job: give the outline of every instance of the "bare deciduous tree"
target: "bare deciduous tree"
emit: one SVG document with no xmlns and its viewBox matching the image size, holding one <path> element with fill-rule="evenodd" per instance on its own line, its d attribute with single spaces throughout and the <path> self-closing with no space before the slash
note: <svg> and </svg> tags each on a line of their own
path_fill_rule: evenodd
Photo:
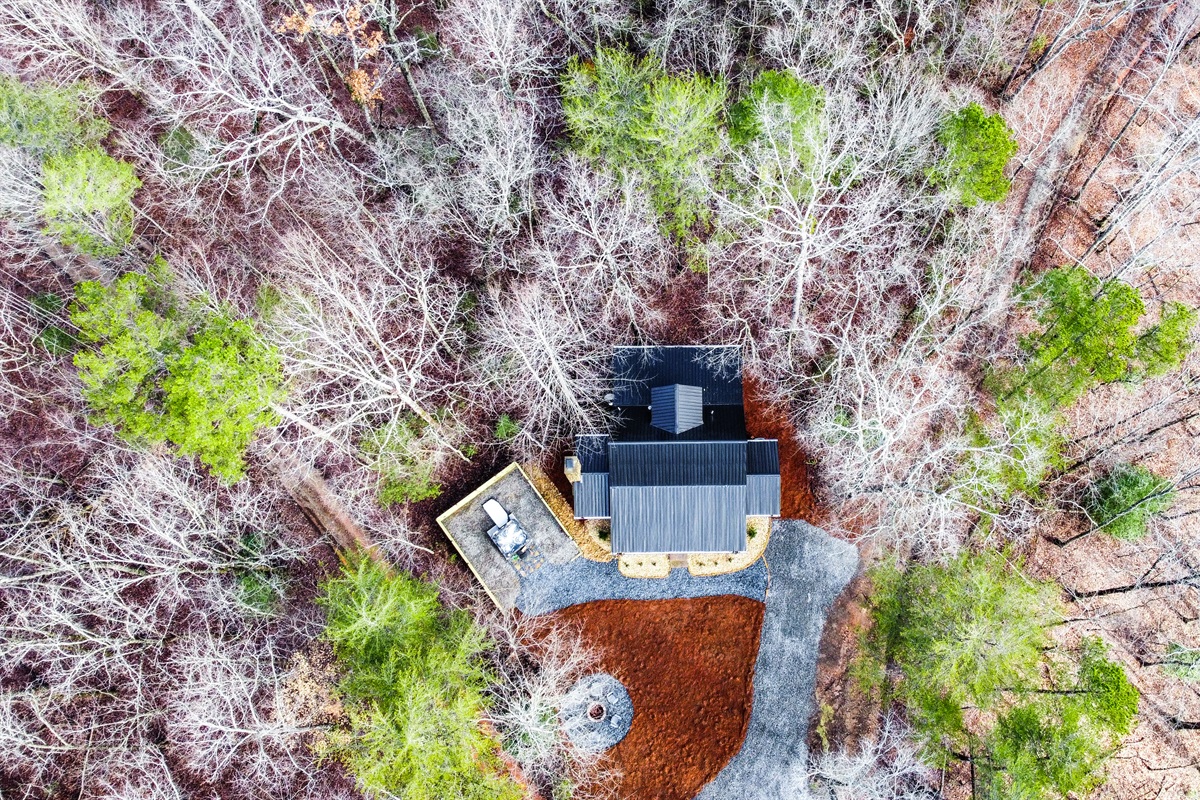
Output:
<svg viewBox="0 0 1200 800">
<path fill-rule="evenodd" d="M 443 20 L 447 43 L 459 59 L 475 73 L 508 95 L 550 80 L 553 76 L 549 47 L 553 42 L 552 29 L 537 8 L 536 0 L 517 0 L 510 2 L 495 0 L 454 0 L 446 10 Z"/>
<path fill-rule="evenodd" d="M 323 151 L 341 141 L 364 142 L 364 136 L 338 112 L 322 81 L 276 32 L 256 1 L 238 0 L 207 6 L 193 0 L 172 0 L 149 11 L 139 6 L 121 5 L 102 8 L 80 2 L 47 4 L 33 0 L 5 0 L 0 6 L 0 46 L 10 52 L 26 52 L 43 75 L 67 83 L 86 78 L 137 94 L 162 125 L 187 130 L 198 142 L 194 149 L 201 166 L 209 165 L 212 176 L 229 186 L 257 170 L 270 169 L 278 178 L 267 195 L 257 197 L 263 214 L 279 197 L 288 178 L 323 156 Z"/>
<path fill-rule="evenodd" d="M 543 150 L 536 127 L 536 107 L 529 102 L 509 99 L 500 89 L 463 83 L 450 78 L 438 90 L 444 104 L 446 137 L 457 149 L 460 158 L 453 173 L 460 232 L 484 251 L 494 249 L 498 243 L 527 231 L 534 206 L 533 197 L 535 182 L 542 169 Z"/>
<path fill-rule="evenodd" d="M 188 777 L 166 761 L 155 739 L 156 720 L 167 718 L 167 749 L 188 748 L 210 778 L 225 768 L 262 774 L 261 747 L 274 734 L 263 698 L 248 690 L 245 670 L 260 670 L 273 663 L 272 644 L 261 636 L 262 617 L 247 613 L 237 575 L 278 566 L 295 557 L 295 551 L 274 537 L 276 526 L 267 496 L 247 486 L 215 491 L 210 480 L 174 461 L 155 456 L 133 457 L 109 454 L 94 464 L 91 476 L 100 490 L 88 498 L 49 499 L 42 484 L 30 479 L 9 488 L 10 512 L 0 530 L 0 593 L 5 599 L 0 621 L 0 671 L 6 683 L 0 704 L 0 735 L 5 739 L 4 767 L 41 785 L 73 786 L 83 794 L 174 796 Z M 186 642 L 213 647 L 212 632 L 225 627 L 239 644 L 241 677 L 226 673 L 222 686 L 213 685 L 226 662 L 213 658 L 191 659 Z M 280 745 L 272 755 L 277 777 L 286 763 L 292 771 L 273 785 L 293 788 L 313 770 L 309 754 Z M 193 719 L 220 708 L 240 723 L 242 732 Z M 258 677 L 253 685 L 265 690 L 274 675 Z M 192 669 L 201 661 L 217 673 L 206 675 Z M 175 740 L 174 716 L 186 730 Z M 173 705 L 172 696 L 186 696 L 185 702 Z"/>
<path fill-rule="evenodd" d="M 440 275 L 428 246 L 410 238 L 406 226 L 418 221 L 399 212 L 377 217 L 375 225 L 352 217 L 349 230 L 339 232 L 338 245 L 314 229 L 285 235 L 281 243 L 280 273 L 288 282 L 271 322 L 272 334 L 295 381 L 289 401 L 280 413 L 299 427 L 299 440 L 355 452 L 360 446 L 362 437 L 404 414 L 412 414 L 435 431 L 445 448 L 455 448 L 454 420 L 438 411 L 454 402 L 464 333 L 460 314 L 465 294 L 462 287 Z"/>
<path fill-rule="evenodd" d="M 889 715 L 873 739 L 868 740 L 856 751 L 837 750 L 817 754 L 812 758 L 807 777 L 814 800 L 932 800 L 939 796 L 934 787 L 933 770 L 920 758 L 919 748 L 907 726 L 897 718 Z"/>
<path fill-rule="evenodd" d="M 499 669 L 502 680 L 496 690 L 498 701 L 488 718 L 500 733 L 510 754 L 517 760 L 526 776 L 538 785 L 557 784 L 565 779 L 577 792 L 571 796 L 583 799 L 608 797 L 615 788 L 616 773 L 604 754 L 582 751 L 572 746 L 563 734 L 558 714 L 562 702 L 576 681 L 595 670 L 595 657 L 585 646 L 575 631 L 549 625 L 535 618 L 505 619 L 491 627 L 492 634 L 512 656 L 504 660 Z"/>
<path fill-rule="evenodd" d="M 608 336 L 590 319 L 591 309 L 565 302 L 550 294 L 539 282 L 518 282 L 491 297 L 480 331 L 485 357 L 481 367 L 492 383 L 489 396 L 497 405 L 496 412 L 515 412 L 522 425 L 518 445 L 528 452 L 535 452 L 564 435 L 600 424 L 603 418 L 600 402 L 608 387 L 607 375 L 611 351 Z"/>
<path fill-rule="evenodd" d="M 286 791 L 299 778 L 306 779 L 313 761 L 302 745 L 301 737 L 306 728 L 294 726 L 271 702 L 284 677 L 272 658 L 271 646 L 205 632 L 178 641 L 164 666 L 176 679 L 165 699 L 165 716 L 172 754 L 182 759 L 189 771 L 216 783 L 234 771 L 245 775 L 235 782 L 244 782 L 247 793 L 272 787 Z"/>
<path fill-rule="evenodd" d="M 666 261 L 667 246 L 657 227 L 647 198 L 631 177 L 618 185 L 610 178 L 597 174 L 573 157 L 563 168 L 561 189 L 541 195 L 541 215 L 536 242 L 521 260 L 533 264 L 533 273 L 564 303 L 587 309 L 608 328 L 617 329 L 628 325 L 637 328 L 658 321 L 662 313 L 651 305 L 653 298 L 670 282 Z"/>
</svg>

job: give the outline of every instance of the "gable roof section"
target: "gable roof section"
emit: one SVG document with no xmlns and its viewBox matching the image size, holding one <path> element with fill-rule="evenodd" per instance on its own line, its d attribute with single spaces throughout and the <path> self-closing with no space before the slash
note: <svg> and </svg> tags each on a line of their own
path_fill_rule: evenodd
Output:
<svg viewBox="0 0 1200 800">
<path fill-rule="evenodd" d="M 734 345 L 717 347 L 666 346 L 654 347 L 619 347 L 614 349 L 612 364 L 614 377 L 613 392 L 615 406 L 651 406 L 651 388 L 676 384 L 701 387 L 705 406 L 742 405 L 742 389 L 740 348 Z M 723 368 L 713 367 L 714 360 L 722 361 Z"/>
<path fill-rule="evenodd" d="M 747 442 L 747 481 L 746 512 L 747 516 L 779 516 L 781 512 L 781 483 L 777 440 L 758 439 Z"/>
<path fill-rule="evenodd" d="M 781 477 L 777 475 L 751 475 L 747 477 L 745 514 L 749 516 L 779 516 L 781 512 Z"/>
<path fill-rule="evenodd" d="M 746 442 L 612 442 L 609 447 L 611 532 L 613 551 L 621 553 L 666 552 L 724 552 L 744 550 L 746 545 Z"/>
<path fill-rule="evenodd" d="M 747 473 L 753 475 L 778 475 L 780 471 L 778 448 L 778 440 L 770 439 L 755 439 L 747 442 Z"/>
<path fill-rule="evenodd" d="M 610 508 L 609 477 L 607 473 L 583 472 L 580 481 L 571 483 L 573 498 L 574 515 L 577 519 L 600 518 L 608 518 L 610 514 Z"/>
<path fill-rule="evenodd" d="M 746 486 L 624 486 L 612 488 L 611 541 L 615 553 L 728 552 L 746 550 Z"/>
<path fill-rule="evenodd" d="M 726 441 L 717 442 L 612 442 L 609 447 L 610 486 L 721 486 L 744 485 L 746 481 L 746 441 Z"/>
<path fill-rule="evenodd" d="M 679 434 L 703 425 L 703 393 L 701 387 L 679 384 L 651 388 L 651 425 L 662 430 L 675 434 Z"/>
</svg>

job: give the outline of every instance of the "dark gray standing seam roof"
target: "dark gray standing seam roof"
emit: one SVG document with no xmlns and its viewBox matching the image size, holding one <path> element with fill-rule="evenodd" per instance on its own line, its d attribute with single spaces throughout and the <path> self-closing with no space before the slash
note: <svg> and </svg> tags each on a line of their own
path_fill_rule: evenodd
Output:
<svg viewBox="0 0 1200 800">
<path fill-rule="evenodd" d="M 778 448 L 778 440 L 760 440 L 747 441 L 747 496 L 746 513 L 750 516 L 779 516 L 781 512 L 781 485 Z"/>
<path fill-rule="evenodd" d="M 606 518 L 610 516 L 609 498 L 609 473 L 590 473 L 586 472 L 582 474 L 582 480 L 572 483 L 574 515 L 577 519 L 600 518 Z"/>
<path fill-rule="evenodd" d="M 744 550 L 746 546 L 746 446 L 744 442 L 673 442 L 639 443 L 612 442 L 609 449 L 612 550 L 619 553 L 707 552 Z"/>
<path fill-rule="evenodd" d="M 746 516 L 769 516 L 778 517 L 781 513 L 781 484 L 780 475 L 747 475 Z"/>
<path fill-rule="evenodd" d="M 746 441 L 700 442 L 612 442 L 609 447 L 609 472 L 611 486 L 684 486 L 742 485 L 746 482 Z"/>
<path fill-rule="evenodd" d="M 743 401 L 740 350 L 734 346 L 725 348 L 703 347 L 619 347 L 614 349 L 613 361 L 614 387 L 614 406 L 646 406 L 651 404 L 651 388 L 675 384 L 701 387 L 706 405 L 741 405 Z M 717 350 L 722 350 L 728 355 L 722 368 L 713 368 L 712 359 Z"/>
<path fill-rule="evenodd" d="M 613 440 L 626 441 L 690 441 L 747 440 L 743 406 L 737 405 L 709 406 L 703 408 L 704 424 L 679 434 L 671 433 L 655 427 L 651 423 L 653 411 L 644 406 L 631 406 L 617 407 L 618 418 L 611 431 Z"/>
<path fill-rule="evenodd" d="M 746 485 L 726 486 L 624 486 L 612 488 L 611 544 L 615 553 L 708 552 L 732 552 L 746 549 Z"/>
<path fill-rule="evenodd" d="M 745 440 L 740 354 L 737 347 L 624 347 L 613 350 L 614 404 L 622 417 L 610 436 L 581 436 L 576 439 L 582 477 L 572 485 L 577 518 L 610 517 L 613 551 L 618 553 L 727 552 L 746 549 L 746 515 L 779 515 L 781 507 L 778 444 L 776 440 Z"/>
<path fill-rule="evenodd" d="M 580 462 L 581 468 L 583 473 L 596 472 L 608 473 L 608 447 L 609 437 L 605 435 L 578 435 L 576 439 L 576 455 Z"/>
<path fill-rule="evenodd" d="M 754 475 L 780 475 L 778 440 L 770 439 L 755 439 L 747 442 L 747 473 Z"/>
<path fill-rule="evenodd" d="M 651 422 L 653 426 L 673 434 L 679 434 L 703 425 L 703 393 L 701 387 L 678 384 L 651 388 L 652 411 Z"/>
</svg>

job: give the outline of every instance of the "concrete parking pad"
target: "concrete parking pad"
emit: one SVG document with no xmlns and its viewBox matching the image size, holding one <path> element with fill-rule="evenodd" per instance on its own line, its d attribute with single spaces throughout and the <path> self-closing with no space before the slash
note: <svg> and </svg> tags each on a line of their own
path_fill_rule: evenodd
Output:
<svg viewBox="0 0 1200 800">
<path fill-rule="evenodd" d="M 520 592 L 522 577 L 515 566 L 502 556 L 486 534 L 492 523 L 483 508 L 483 503 L 493 496 L 518 520 L 529 535 L 529 562 L 523 571 L 533 577 L 546 570 L 559 568 L 579 558 L 578 547 L 565 531 L 519 466 L 514 463 L 485 483 L 461 501 L 438 517 L 437 521 L 495 603 L 505 613 L 513 610 Z"/>
<path fill-rule="evenodd" d="M 815 679 L 818 648 L 827 615 L 834 600 L 856 573 L 858 566 L 858 550 L 849 543 L 835 539 L 801 520 L 776 521 L 765 556 L 769 575 L 764 623 L 755 668 L 753 705 L 746 738 L 738 754 L 698 796 L 696 800 L 788 800 L 803 796 L 803 787 L 794 783 L 803 774 L 808 755 L 806 743 L 808 724 L 815 710 Z"/>
</svg>

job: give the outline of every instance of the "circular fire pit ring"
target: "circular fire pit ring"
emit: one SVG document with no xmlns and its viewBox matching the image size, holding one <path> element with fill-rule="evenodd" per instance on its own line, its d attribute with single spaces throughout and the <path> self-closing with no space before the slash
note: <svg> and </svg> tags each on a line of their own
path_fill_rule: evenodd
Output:
<svg viewBox="0 0 1200 800">
<path fill-rule="evenodd" d="M 632 702 L 626 689 L 617 679 L 606 673 L 597 673 L 585 677 L 576 683 L 566 695 L 559 712 L 559 717 L 565 732 L 574 745 L 583 750 L 598 752 L 613 747 L 623 739 L 630 729 L 634 712 Z"/>
</svg>

